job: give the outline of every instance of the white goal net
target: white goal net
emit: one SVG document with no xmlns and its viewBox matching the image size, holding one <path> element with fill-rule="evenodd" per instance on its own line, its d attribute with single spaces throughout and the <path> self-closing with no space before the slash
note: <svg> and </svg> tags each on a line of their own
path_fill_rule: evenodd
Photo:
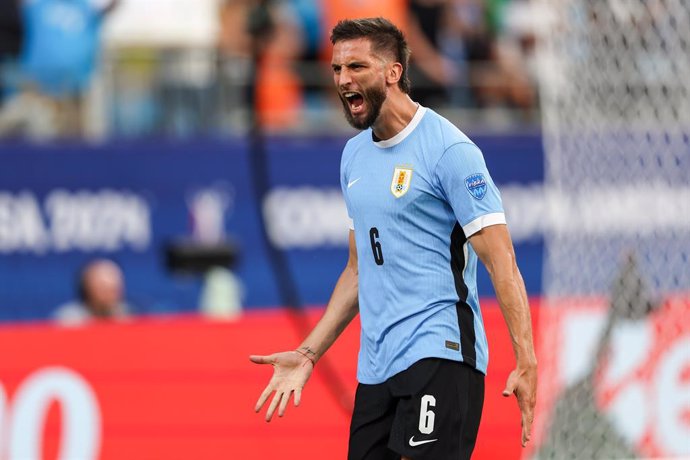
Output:
<svg viewBox="0 0 690 460">
<path fill-rule="evenodd" d="M 546 165 L 546 185 L 548 208 L 543 285 L 544 296 L 539 321 L 540 353 L 540 391 L 534 445 L 528 456 L 541 459 L 584 459 L 690 457 L 690 0 L 532 0 L 532 6 L 548 10 L 549 23 L 544 27 L 539 49 L 539 77 Z"/>
</svg>

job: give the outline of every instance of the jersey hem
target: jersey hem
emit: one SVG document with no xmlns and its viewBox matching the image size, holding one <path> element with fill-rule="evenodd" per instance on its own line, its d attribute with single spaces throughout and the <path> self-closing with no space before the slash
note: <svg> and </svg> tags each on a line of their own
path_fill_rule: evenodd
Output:
<svg viewBox="0 0 690 460">
<path fill-rule="evenodd" d="M 381 377 L 371 376 L 369 378 L 361 376 L 358 371 L 357 379 L 359 383 L 367 385 L 373 385 L 382 383 L 388 380 L 397 374 L 406 370 L 420 360 L 428 358 L 435 358 L 446 359 L 459 362 L 466 362 L 458 352 L 452 351 L 454 352 L 449 351 L 448 353 L 422 354 L 411 357 L 406 359 L 396 366 L 391 366 L 388 372 Z M 486 369 L 475 366 L 470 366 L 485 375 L 486 375 Z"/>
</svg>

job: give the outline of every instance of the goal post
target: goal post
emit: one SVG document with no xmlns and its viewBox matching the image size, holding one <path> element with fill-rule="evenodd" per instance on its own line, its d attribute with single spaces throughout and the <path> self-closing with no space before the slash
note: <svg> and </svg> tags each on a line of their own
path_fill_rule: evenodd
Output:
<svg viewBox="0 0 690 460">
<path fill-rule="evenodd" d="M 542 24 L 538 51 L 539 81 L 545 157 L 545 191 L 548 205 L 543 276 L 543 301 L 540 319 L 540 389 L 534 445 L 526 456 L 541 459 L 675 457 L 690 456 L 690 421 L 690 385 L 687 374 L 690 364 L 690 127 L 690 0 L 532 0 L 532 6 L 547 11 L 548 24 Z"/>
</svg>

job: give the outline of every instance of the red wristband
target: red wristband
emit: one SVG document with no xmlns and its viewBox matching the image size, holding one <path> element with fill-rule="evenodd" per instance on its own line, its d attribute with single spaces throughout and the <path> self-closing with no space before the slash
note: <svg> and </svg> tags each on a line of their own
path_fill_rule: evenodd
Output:
<svg viewBox="0 0 690 460">
<path fill-rule="evenodd" d="M 298 349 L 295 350 L 295 351 L 307 358 L 311 363 L 314 368 L 315 366 L 315 360 L 312 358 L 306 353 Z"/>
</svg>

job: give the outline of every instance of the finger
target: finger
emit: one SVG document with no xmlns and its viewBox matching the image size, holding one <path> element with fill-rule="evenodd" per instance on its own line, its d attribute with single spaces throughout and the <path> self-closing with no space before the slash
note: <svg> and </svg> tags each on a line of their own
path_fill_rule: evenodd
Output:
<svg viewBox="0 0 690 460">
<path fill-rule="evenodd" d="M 522 439 L 522 446 L 524 447 L 531 438 L 531 429 L 533 421 L 533 415 L 534 403 L 524 397 L 524 395 L 517 395 L 518 403 L 521 413 Z"/>
<path fill-rule="evenodd" d="M 279 406 L 279 408 L 278 413 L 279 417 L 283 417 L 284 414 L 289 401 L 291 392 L 285 392 L 287 393 L 283 393 Z"/>
<path fill-rule="evenodd" d="M 269 384 L 264 390 L 257 401 L 257 402 L 255 406 L 255 412 L 259 412 L 272 392 L 273 390 L 272 388 Z"/>
<path fill-rule="evenodd" d="M 512 375 L 508 378 L 505 389 L 503 390 L 502 395 L 505 397 L 507 397 L 514 393 L 516 386 Z"/>
<path fill-rule="evenodd" d="M 251 361 L 257 364 L 269 364 L 273 363 L 274 359 L 273 360 L 273 355 L 268 356 L 254 355 L 250 355 L 249 357 L 250 361 Z"/>
<path fill-rule="evenodd" d="M 526 447 L 527 443 L 530 441 L 531 437 L 531 435 L 529 431 L 524 427 L 523 426 L 522 433 L 522 447 Z"/>
<path fill-rule="evenodd" d="M 301 388 L 297 388 L 294 392 L 294 404 L 295 406 L 299 406 L 301 399 L 301 395 L 302 391 Z"/>
<path fill-rule="evenodd" d="M 276 391 L 276 392 L 272 400 L 266 415 L 266 421 L 269 423 L 282 397 L 283 393 L 283 392 Z"/>
<path fill-rule="evenodd" d="M 522 421 L 522 446 L 525 447 L 527 443 L 531 438 L 531 423 L 528 416 L 523 416 Z"/>
<path fill-rule="evenodd" d="M 523 427 L 522 431 L 523 433 L 522 438 L 523 436 L 523 447 L 531 438 L 531 430 L 534 418 L 533 405 L 529 403 L 523 412 L 523 418 L 522 423 Z"/>
<path fill-rule="evenodd" d="M 521 417 L 521 443 L 522 447 L 526 446 L 527 437 L 526 426 L 526 418 L 524 412 Z"/>
</svg>

